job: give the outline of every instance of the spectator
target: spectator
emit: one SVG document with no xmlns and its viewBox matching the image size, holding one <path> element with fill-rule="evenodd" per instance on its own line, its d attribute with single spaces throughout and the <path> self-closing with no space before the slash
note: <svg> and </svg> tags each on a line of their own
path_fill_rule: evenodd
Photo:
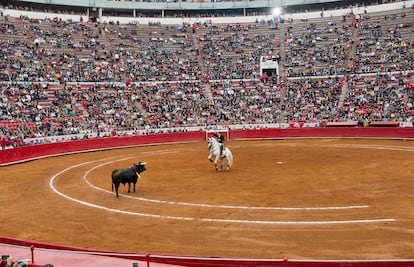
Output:
<svg viewBox="0 0 414 267">
<path fill-rule="evenodd" d="M 13 267 L 13 262 L 14 262 L 12 258 L 9 256 L 6 260 L 6 265 L 5 263 L 4 267 Z"/>
</svg>

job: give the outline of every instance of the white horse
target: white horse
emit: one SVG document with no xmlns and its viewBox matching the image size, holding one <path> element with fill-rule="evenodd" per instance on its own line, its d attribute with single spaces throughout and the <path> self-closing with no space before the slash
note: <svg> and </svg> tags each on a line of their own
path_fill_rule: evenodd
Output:
<svg viewBox="0 0 414 267">
<path fill-rule="evenodd" d="M 222 154 L 222 156 L 220 156 L 220 143 L 213 137 L 209 137 L 208 140 L 208 148 L 210 152 L 208 158 L 210 162 L 214 162 L 216 170 L 217 171 L 221 171 L 223 164 L 224 159 L 225 157 L 227 162 L 226 167 L 227 171 L 229 171 L 233 163 L 233 155 L 229 148 L 225 147 L 224 148 Z M 220 159 L 220 164 L 218 167 L 218 162 Z"/>
</svg>

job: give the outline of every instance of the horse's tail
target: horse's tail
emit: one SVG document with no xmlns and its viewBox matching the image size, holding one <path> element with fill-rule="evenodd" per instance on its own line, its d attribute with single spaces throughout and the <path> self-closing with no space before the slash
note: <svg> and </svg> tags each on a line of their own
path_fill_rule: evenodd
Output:
<svg viewBox="0 0 414 267">
<path fill-rule="evenodd" d="M 233 156 L 232 152 L 228 149 L 227 148 L 228 152 L 227 159 L 228 160 L 228 164 L 229 168 L 231 168 L 233 163 Z"/>
</svg>

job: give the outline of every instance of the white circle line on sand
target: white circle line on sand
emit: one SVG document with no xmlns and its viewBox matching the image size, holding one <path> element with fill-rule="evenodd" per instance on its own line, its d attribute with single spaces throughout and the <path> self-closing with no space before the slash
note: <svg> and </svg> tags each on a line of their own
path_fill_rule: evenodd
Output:
<svg viewBox="0 0 414 267">
<path fill-rule="evenodd" d="M 121 196 L 141 201 L 157 203 L 164 204 L 176 205 L 189 206 L 211 208 L 236 209 L 262 210 L 275 210 L 294 211 L 330 210 L 358 209 L 369 208 L 369 205 L 362 205 L 340 206 L 335 206 L 313 207 L 268 207 L 248 206 L 226 205 L 218 205 L 198 203 L 192 203 L 175 201 L 171 201 L 152 199 L 145 198 L 132 196 L 128 195 L 120 194 Z M 83 180 L 91 187 L 97 190 L 113 194 L 113 192 L 94 185 L 87 179 L 88 174 L 94 170 L 101 167 L 105 165 L 112 164 L 113 162 L 122 161 L 122 160 L 109 161 L 98 165 L 86 171 L 83 176 Z"/>
<path fill-rule="evenodd" d="M 54 180 L 60 175 L 71 169 L 91 163 L 100 161 L 102 160 L 96 160 L 71 166 L 59 172 L 53 176 L 50 181 L 50 185 L 53 191 L 59 195 L 65 198 L 83 205 L 90 207 L 112 212 L 130 215 L 163 219 L 185 220 L 188 221 L 214 222 L 229 223 L 243 223 L 256 224 L 279 225 L 311 225 L 342 224 L 365 223 L 393 222 L 397 220 L 393 219 L 386 219 L 382 218 L 378 219 L 368 219 L 346 220 L 324 221 L 273 221 L 251 220 L 237 220 L 221 219 L 199 218 L 176 216 L 170 216 L 155 214 L 143 213 L 127 211 L 105 207 L 106 206 L 98 205 L 84 201 L 74 198 L 62 193 L 56 189 L 53 185 Z"/>
<path fill-rule="evenodd" d="M 258 220 L 222 219 L 200 218 L 187 217 L 177 216 L 170 216 L 155 214 L 144 213 L 134 212 L 110 208 L 103 206 L 84 201 L 74 198 L 62 193 L 55 188 L 53 184 L 55 179 L 60 175 L 72 169 L 85 165 L 105 160 L 107 159 L 101 159 L 73 165 L 59 172 L 53 176 L 50 180 L 49 184 L 53 191 L 57 194 L 65 198 L 83 205 L 95 208 L 113 212 L 144 217 L 148 217 L 162 219 L 171 219 L 178 220 L 195 221 L 210 222 L 233 223 L 265 224 L 268 225 L 315 225 L 338 224 L 370 223 L 390 222 L 394 222 L 397 220 L 390 218 L 367 219 L 345 220 L 323 221 L 266 221 Z M 123 158 L 116 161 L 121 161 L 129 158 Z M 118 158 L 121 156 L 116 157 L 109 158 L 109 159 Z"/>
<path fill-rule="evenodd" d="M 365 223 L 369 223 L 390 222 L 394 222 L 397 220 L 390 218 L 379 219 L 381 218 L 377 219 L 361 219 L 349 220 L 315 221 L 271 221 L 249 220 L 239 220 L 217 219 L 198 219 L 199 221 L 214 222 L 237 223 L 246 223 L 258 224 L 281 225 L 315 225 L 338 224 L 346 224 Z"/>
</svg>

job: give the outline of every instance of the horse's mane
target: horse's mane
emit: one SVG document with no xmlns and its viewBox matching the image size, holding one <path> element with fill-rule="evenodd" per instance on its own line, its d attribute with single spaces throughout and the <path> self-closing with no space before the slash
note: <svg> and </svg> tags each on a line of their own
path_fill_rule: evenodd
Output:
<svg viewBox="0 0 414 267">
<path fill-rule="evenodd" d="M 218 144 L 218 142 L 214 137 L 210 137 L 209 139 L 209 143 L 213 145 L 214 144 Z"/>
</svg>

